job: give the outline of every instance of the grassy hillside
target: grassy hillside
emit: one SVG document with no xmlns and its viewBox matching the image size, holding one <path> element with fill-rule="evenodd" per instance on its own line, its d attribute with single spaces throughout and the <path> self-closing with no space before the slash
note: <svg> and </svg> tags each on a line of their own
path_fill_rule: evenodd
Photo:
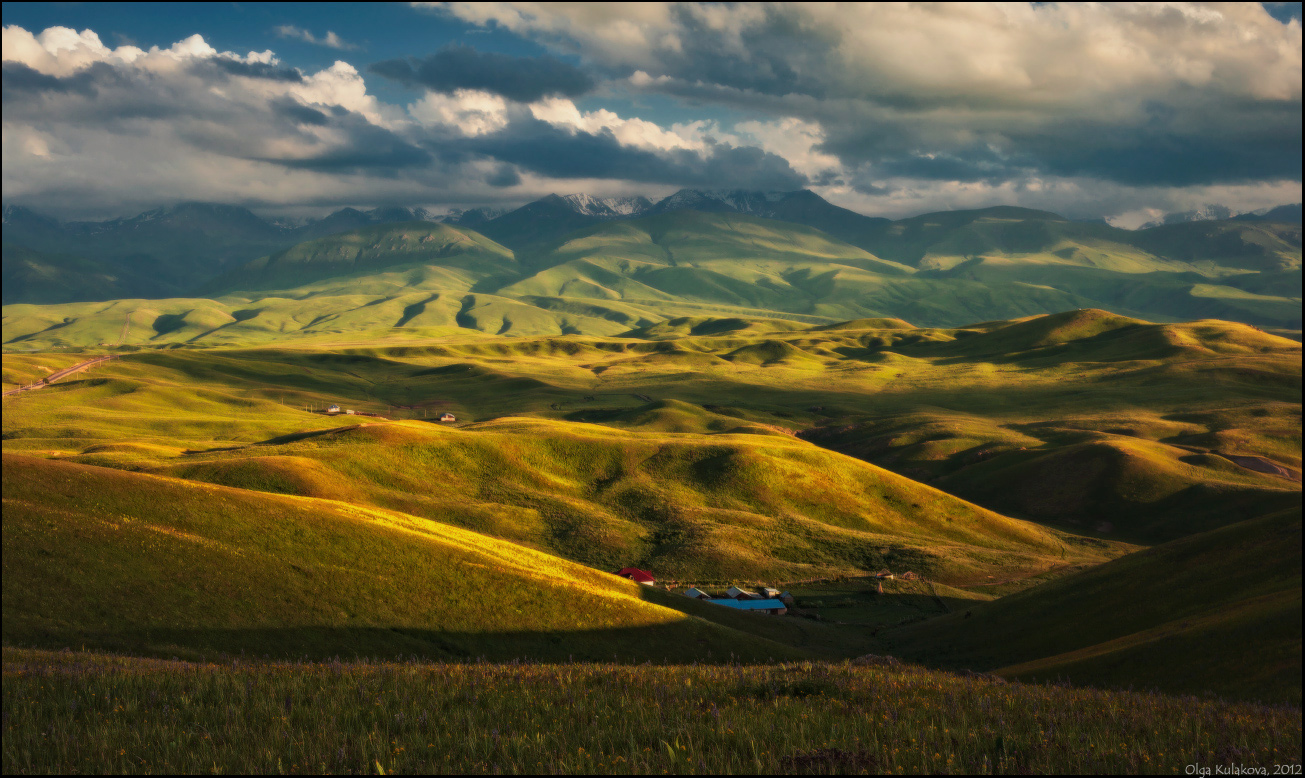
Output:
<svg viewBox="0 0 1305 778">
<path fill-rule="evenodd" d="M 629 221 L 601 224 L 573 235 L 555 249 L 522 258 L 526 265 L 540 269 L 531 276 L 499 289 L 500 295 L 533 295 L 649 303 L 686 301 L 836 318 L 895 317 L 941 324 L 958 324 L 978 318 L 1009 317 L 1084 306 L 1088 300 L 1047 288 L 1020 284 L 989 285 L 960 280 L 914 280 L 911 267 L 882 259 L 814 229 L 789 223 L 733 214 L 681 211 Z"/>
<path fill-rule="evenodd" d="M 517 253 L 467 228 L 423 222 L 377 225 L 313 240 L 231 269 L 200 289 L 215 299 L 118 300 L 111 304 L 5 305 L 2 341 L 12 348 L 144 343 L 252 344 L 354 333 L 361 337 L 413 337 L 435 326 L 508 335 L 610 335 L 680 318 L 779 318 L 816 324 L 866 318 L 895 318 L 931 326 L 952 326 L 1094 307 L 1149 320 L 1221 318 L 1292 331 L 1300 330 L 1300 228 L 1252 221 L 1175 225 L 1137 233 L 1065 220 L 1052 214 L 1024 209 L 998 208 L 921 216 L 895 223 L 859 222 L 854 231 L 872 253 L 808 226 L 738 214 L 677 211 L 632 220 L 576 223 L 545 219 L 552 236 L 515 244 Z M 46 260 L 40 267 L 14 264 L 19 291 L 49 275 L 68 276 Z M 166 271 L 131 270 L 176 287 Z M 136 332 L 120 328 L 126 313 L 132 313 Z"/>
<path fill-rule="evenodd" d="M 246 653 L 294 657 L 418 655 L 430 657 L 553 658 L 688 660 L 801 656 L 801 651 L 651 602 L 640 585 L 542 553 L 437 522 L 336 501 L 270 494 L 5 454 L 3 632 L 6 644 L 51 646 L 88 645 L 155 654 Z M 790 642 L 802 626 L 788 622 Z M 729 614 L 738 623 L 747 614 Z"/>
<path fill-rule="evenodd" d="M 128 285 L 127 298 L 157 293 L 159 285 L 168 289 L 170 294 L 192 289 L 226 269 L 298 242 L 297 232 L 280 229 L 242 207 L 192 202 L 148 211 L 130 219 L 62 224 L 22 209 L 6 211 L 5 239 L 30 249 L 51 254 L 67 254 L 113 265 L 133 279 L 148 282 Z M 92 299 L 114 299 L 107 294 Z"/>
<path fill-rule="evenodd" d="M 468 337 L 293 349 L 151 351 L 129 356 L 76 381 L 6 402 L 4 426 L 7 450 L 50 451 L 132 466 L 133 454 L 98 449 L 107 445 L 159 447 L 174 452 L 246 445 L 302 431 L 341 425 L 302 411 L 331 404 L 420 421 L 447 410 L 472 421 L 507 415 L 524 415 L 658 433 L 785 437 L 794 434 L 1006 513 L 1144 541 L 1162 540 L 1269 511 L 1300 494 L 1300 344 L 1238 325 L 1215 322 L 1161 326 L 1090 311 L 956 330 L 914 329 L 899 321 L 860 321 L 833 328 L 793 329 L 794 324 L 691 319 L 642 333 L 663 340 L 570 338 L 508 339 Z M 7 355 L 6 371 L 34 378 L 52 365 L 49 357 Z M 551 428 L 565 437 L 580 426 Z"/>
<path fill-rule="evenodd" d="M 36 251 L 6 240 L 3 245 L 3 301 L 5 305 L 20 303 L 41 303 L 50 304 L 128 296 L 132 291 L 145 290 L 160 296 L 175 292 L 174 288 L 105 262 L 99 262 L 74 255 Z"/>
<path fill-rule="evenodd" d="M 440 664 L 416 662 L 297 664 L 216 664 L 4 649 L 5 772 L 103 773 L 142 770 L 171 773 L 226 772 L 450 773 L 753 774 L 930 773 L 1133 774 L 1171 771 L 1176 758 L 1215 766 L 1233 759 L 1253 765 L 1300 761 L 1300 710 L 1143 694 L 1012 684 L 903 667 L 864 667 L 823 663 L 789 663 L 772 667 Z"/>
<path fill-rule="evenodd" d="M 618 432 L 590 425 L 508 418 L 455 430 L 432 430 L 429 425 L 387 425 L 350 428 L 280 445 L 188 457 L 167 471 L 187 478 L 385 506 L 538 547 L 604 570 L 637 564 L 667 579 L 787 580 L 892 567 L 917 570 L 943 580 L 973 580 L 995 573 L 1026 574 L 1059 565 L 1101 560 L 1110 550 L 1079 546 L 1073 538 L 1001 517 L 890 473 L 783 436 Z"/>
<path fill-rule="evenodd" d="M 66 568 L 56 555 L 44 569 L 39 532 L 54 531 L 79 495 L 141 493 L 114 516 L 159 509 L 211 485 L 241 523 L 266 529 L 254 516 L 303 516 L 295 507 L 441 527 L 607 570 L 634 563 L 686 584 L 743 581 L 771 583 L 881 569 L 922 572 L 936 589 L 885 594 L 972 611 L 987 591 L 1040 590 L 1129 549 L 1122 542 L 1218 537 L 1219 548 L 1243 543 L 1219 528 L 1248 527 L 1244 543 L 1297 548 L 1267 525 L 1238 523 L 1300 504 L 1300 344 L 1229 322 L 1157 324 L 1090 310 L 950 329 L 916 328 L 898 319 L 867 318 L 823 327 L 770 319 L 686 317 L 617 337 L 502 338 L 449 331 L 424 339 L 301 341 L 299 347 L 143 350 L 41 390 L 4 399 L 4 449 L 95 475 L 62 497 L 49 478 L 28 490 L 31 534 L 7 532 L 42 576 Z M 1087 626 L 1107 617 L 1069 608 L 1046 632 L 1078 635 L 1014 656 L 921 657 L 958 666 L 1017 667 L 1020 674 L 1070 668 L 1090 683 L 1179 682 L 1201 661 L 1229 696 L 1280 684 L 1291 662 L 1260 678 L 1193 637 L 1245 628 L 1277 647 L 1290 638 L 1291 585 L 1261 591 L 1253 579 L 1226 575 L 1226 599 L 1211 598 L 1196 584 L 1157 597 L 1174 616 L 1153 613 L 1119 633 Z M 857 628 L 792 619 L 729 622 L 721 607 L 639 590 L 647 602 L 774 642 L 828 655 Z M 269 626 L 245 626 L 223 646 L 251 641 L 287 653 L 305 641 L 389 651 L 391 635 L 340 638 L 315 631 L 268 637 Z M 5 381 L 29 381 L 83 355 L 7 354 Z M 20 600 L 36 635 L 62 635 L 56 603 Z M 132 624 L 121 646 L 200 645 Z M 1186 671 L 1131 671 L 1111 657 L 1132 657 L 1145 669 L 1168 651 Z M 882 625 L 927 615 L 930 606 L 867 615 L 861 623 Z M 389 418 L 326 417 L 311 411 L 330 404 Z M 201 516 L 178 531 L 225 542 Z M 75 635 L 110 629 L 82 608 Z M 385 621 L 409 617 L 388 603 L 373 599 Z M 429 420 L 446 409 L 460 418 L 453 426 Z M 1152 580 L 1128 571 L 1139 592 Z M 478 637 L 450 644 L 474 652 Z"/>
<path fill-rule="evenodd" d="M 1028 590 L 922 623 L 882 634 L 897 653 L 947 665 L 993 669 L 1012 677 L 1047 680 L 1066 678 L 1077 683 L 1134 684 L 1144 677 L 1146 686 L 1173 692 L 1211 692 L 1226 696 L 1299 704 L 1301 685 L 1301 516 L 1299 503 L 1292 509 L 1181 539 Z"/>
<path fill-rule="evenodd" d="M 351 287 L 356 294 L 366 292 L 340 279 L 370 276 L 380 271 L 409 266 L 420 275 L 395 286 L 400 289 L 411 287 L 467 291 L 476 281 L 495 275 L 514 272 L 515 260 L 511 251 L 473 231 L 428 221 L 370 226 L 305 242 L 275 254 L 252 261 L 212 281 L 203 290 L 208 293 L 278 289 L 284 290 L 307 286 L 310 292 L 342 291 Z M 363 286 L 377 282 L 367 278 Z"/>
</svg>

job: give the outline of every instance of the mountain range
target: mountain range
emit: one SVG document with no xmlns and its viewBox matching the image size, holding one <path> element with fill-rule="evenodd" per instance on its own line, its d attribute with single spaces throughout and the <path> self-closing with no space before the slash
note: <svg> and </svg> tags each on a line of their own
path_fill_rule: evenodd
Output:
<svg viewBox="0 0 1305 778">
<path fill-rule="evenodd" d="M 1287 330 L 1301 329 L 1301 226 L 1270 220 L 1268 215 L 1292 216 L 1288 206 L 1263 217 L 1182 222 L 1134 231 L 1066 219 L 1051 212 L 1012 207 L 933 213 L 894 221 L 862 215 L 829 203 L 812 192 L 682 191 L 662 200 L 552 195 L 501 215 L 482 209 L 438 215 L 411 208 L 343 209 L 321 219 L 298 223 L 268 221 L 241 207 L 189 203 L 112 221 L 61 223 L 18 206 L 4 208 L 5 343 L 54 338 L 70 344 L 105 336 L 98 324 L 79 337 L 70 322 L 107 314 L 120 329 L 124 312 L 75 304 L 114 300 L 152 300 L 143 308 L 165 317 L 198 315 L 202 325 L 154 327 L 146 339 L 158 342 L 258 331 L 260 339 L 279 334 L 421 326 L 458 326 L 505 334 L 587 333 L 609 335 L 685 315 L 776 317 L 816 324 L 867 317 L 901 318 L 924 326 L 945 326 L 1090 307 L 1161 321 L 1218 317 Z"/>
<path fill-rule="evenodd" d="M 1243 221 L 1268 221 L 1290 223 L 1300 223 L 1302 216 L 1302 203 L 1267 208 L 1241 213 L 1237 213 L 1226 206 L 1217 204 L 1208 204 L 1186 211 L 1169 213 L 1158 219 L 1143 224 L 1140 229 L 1148 229 L 1153 227 L 1190 222 L 1235 219 Z"/>
</svg>

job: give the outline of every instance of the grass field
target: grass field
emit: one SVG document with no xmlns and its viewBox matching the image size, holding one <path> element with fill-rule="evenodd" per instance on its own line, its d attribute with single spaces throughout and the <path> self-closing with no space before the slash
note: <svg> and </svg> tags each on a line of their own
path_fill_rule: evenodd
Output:
<svg viewBox="0 0 1305 778">
<path fill-rule="evenodd" d="M 445 524 L 337 501 L 278 495 L 6 454 L 4 465 L 4 640 L 9 644 L 48 646 L 85 645 L 163 655 L 363 656 L 487 657 L 493 659 L 604 659 L 677 661 L 788 658 L 825 654 L 848 655 L 863 643 L 854 635 L 835 640 L 824 625 L 739 614 L 663 593 L 560 558 Z"/>
<path fill-rule="evenodd" d="M 1143 682 L 1181 693 L 1213 690 L 1230 698 L 1299 702 L 1281 690 L 1299 681 L 1299 555 L 1270 587 L 1233 571 L 1198 585 L 1173 576 L 1184 539 L 1205 543 L 1225 531 L 1275 550 L 1298 547 L 1254 520 L 1300 505 L 1300 344 L 1227 321 L 1158 325 L 1091 310 L 948 329 L 917 328 L 897 319 L 866 319 L 828 325 L 773 319 L 684 316 L 619 337 L 498 338 L 459 330 L 421 338 L 339 336 L 262 348 L 137 349 L 92 373 L 5 400 L 5 641 L 39 647 L 82 646 L 197 658 L 248 649 L 274 657 L 387 656 L 683 661 L 841 658 L 888 650 L 933 664 L 1120 687 Z M 793 585 L 800 607 L 823 620 L 757 617 L 620 582 L 602 572 L 639 565 L 679 585 L 787 582 L 911 569 L 927 582 L 890 585 L 881 597 L 860 584 Z M 23 383 L 87 355 L 5 354 L 5 382 Z M 1204 639 L 1239 628 L 1263 634 L 1273 664 L 1251 671 L 1245 645 Z M 379 417 L 325 416 L 316 411 L 334 403 Z M 1164 607 L 1137 609 L 1131 592 L 1145 592 Z M 1249 550 L 1238 569 L 1263 571 Z M 452 426 L 431 421 L 444 410 L 459 416 Z"/>
<path fill-rule="evenodd" d="M 650 774 L 705 773 L 825 774 L 858 773 L 1182 773 L 1187 765 L 1254 767 L 1301 763 L 1300 710 L 1153 695 L 1013 684 L 904 667 L 859 667 L 846 664 L 796 663 L 762 666 L 675 667 L 598 664 L 427 664 L 409 661 L 307 664 L 193 663 L 4 649 L 4 772 L 260 772 L 264 773 L 385 772 Z"/>
</svg>

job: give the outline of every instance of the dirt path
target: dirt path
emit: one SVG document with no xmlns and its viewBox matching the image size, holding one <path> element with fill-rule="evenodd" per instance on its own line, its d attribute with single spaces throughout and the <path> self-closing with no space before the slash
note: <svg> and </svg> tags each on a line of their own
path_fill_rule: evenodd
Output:
<svg viewBox="0 0 1305 778">
<path fill-rule="evenodd" d="M 117 355 L 106 355 L 69 367 L 54 373 L 32 384 L 16 388 L 3 392 L 3 397 L 26 391 L 30 391 L 42 388 L 64 377 L 89 368 L 97 364 L 117 358 Z"/>
<path fill-rule="evenodd" d="M 126 314 L 126 317 L 123 329 L 115 345 L 121 345 L 128 335 L 130 329 L 132 316 L 134 311 Z"/>
</svg>

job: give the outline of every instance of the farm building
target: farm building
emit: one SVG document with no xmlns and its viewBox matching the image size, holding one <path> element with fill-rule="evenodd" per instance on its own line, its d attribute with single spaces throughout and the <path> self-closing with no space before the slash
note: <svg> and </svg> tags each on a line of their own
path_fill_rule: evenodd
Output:
<svg viewBox="0 0 1305 778">
<path fill-rule="evenodd" d="M 446 412 L 439 417 L 439 422 L 456 422 L 456 417 L 452 414 Z"/>
<path fill-rule="evenodd" d="M 890 579 L 894 578 L 894 574 L 890 571 L 885 569 L 878 572 L 875 577 L 879 579 Z"/>
<path fill-rule="evenodd" d="M 691 587 L 683 593 L 686 596 L 695 599 L 711 599 L 710 595 L 695 587 Z"/>
<path fill-rule="evenodd" d="M 628 567 L 617 571 L 617 575 L 624 577 L 636 582 L 647 585 L 653 585 L 655 580 L 651 573 L 637 568 Z"/>
<path fill-rule="evenodd" d="M 734 599 L 741 599 L 745 600 L 752 599 L 758 599 L 759 596 L 753 593 L 741 589 L 735 586 L 731 586 L 726 592 L 727 597 Z"/>
<path fill-rule="evenodd" d="M 783 615 L 788 611 L 784 603 L 777 599 L 713 599 L 709 602 L 741 610 L 776 615 Z"/>
<path fill-rule="evenodd" d="M 899 575 L 903 580 L 917 580 L 919 577 L 915 572 L 907 571 Z"/>
<path fill-rule="evenodd" d="M 780 591 L 771 587 L 760 587 L 759 591 L 762 596 L 767 599 L 776 599 L 781 595 Z"/>
<path fill-rule="evenodd" d="M 340 406 L 333 404 L 328 407 L 326 411 L 327 414 L 337 414 L 341 412 Z"/>
</svg>

